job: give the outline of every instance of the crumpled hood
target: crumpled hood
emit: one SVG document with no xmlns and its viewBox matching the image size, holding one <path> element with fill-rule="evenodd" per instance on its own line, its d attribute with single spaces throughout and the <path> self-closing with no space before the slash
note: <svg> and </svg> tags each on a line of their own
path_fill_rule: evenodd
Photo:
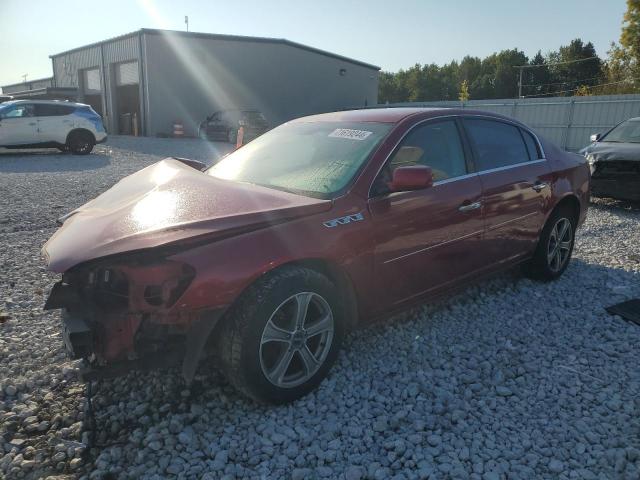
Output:
<svg viewBox="0 0 640 480">
<path fill-rule="evenodd" d="M 299 217 L 329 210 L 332 204 L 330 200 L 315 199 L 263 187 L 224 180 L 210 176 L 173 159 L 168 158 L 126 177 L 104 193 L 71 213 L 62 226 L 44 245 L 43 249 L 50 271 L 63 272 L 80 263 L 109 255 L 171 244 L 186 239 L 203 236 L 214 238 L 236 232 L 242 232 Z"/>
<path fill-rule="evenodd" d="M 640 161 L 640 143 L 631 143 L 595 142 L 579 151 L 583 156 L 592 155 L 594 162 L 605 161 Z"/>
</svg>

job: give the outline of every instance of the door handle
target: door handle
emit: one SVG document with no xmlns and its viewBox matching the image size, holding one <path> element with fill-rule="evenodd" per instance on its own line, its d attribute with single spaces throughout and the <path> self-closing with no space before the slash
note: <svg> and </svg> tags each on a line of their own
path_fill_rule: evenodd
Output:
<svg viewBox="0 0 640 480">
<path fill-rule="evenodd" d="M 531 188 L 537 192 L 539 192 L 548 187 L 548 183 L 544 182 L 537 181 Z"/>
<path fill-rule="evenodd" d="M 481 207 L 481 202 L 477 202 L 469 203 L 465 203 L 461 205 L 458 209 L 460 212 L 467 212 L 475 210 Z"/>
</svg>

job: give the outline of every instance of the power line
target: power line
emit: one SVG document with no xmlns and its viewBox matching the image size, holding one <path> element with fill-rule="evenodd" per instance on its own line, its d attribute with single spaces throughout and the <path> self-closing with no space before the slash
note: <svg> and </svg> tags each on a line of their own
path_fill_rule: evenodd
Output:
<svg viewBox="0 0 640 480">
<path fill-rule="evenodd" d="M 569 64 L 581 62 L 590 60 L 600 58 L 596 56 L 590 57 L 561 62 L 549 63 L 545 63 L 537 65 L 533 65 L 529 64 L 525 65 L 513 66 L 513 68 L 536 68 L 553 66 Z"/>
<path fill-rule="evenodd" d="M 528 95 L 523 96 L 520 98 L 540 97 L 544 96 L 557 95 L 563 93 L 568 93 L 578 91 L 579 87 L 578 88 L 567 90 L 551 92 L 538 94 Z M 626 79 L 624 80 L 600 84 L 588 87 L 589 89 L 594 88 L 602 87 L 611 85 L 625 83 L 633 81 L 635 79 Z"/>
<path fill-rule="evenodd" d="M 526 87 L 547 86 L 560 85 L 564 85 L 574 83 L 586 82 L 586 81 L 598 79 L 600 78 L 598 75 L 597 77 L 593 77 L 584 79 L 567 81 L 563 82 L 550 83 L 536 84 L 524 84 L 521 86 Z"/>
</svg>

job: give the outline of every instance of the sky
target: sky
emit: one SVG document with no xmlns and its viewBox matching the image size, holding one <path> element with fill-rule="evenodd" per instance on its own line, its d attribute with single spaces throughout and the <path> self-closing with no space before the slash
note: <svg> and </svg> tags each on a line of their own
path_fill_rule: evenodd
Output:
<svg viewBox="0 0 640 480">
<path fill-rule="evenodd" d="M 525 2 L 514 0 L 245 0 L 238 2 L 215 0 L 108 0 L 97 1 L 51 0 L 0 0 L 0 85 L 21 82 L 24 74 L 31 80 L 52 75 L 50 55 L 143 28 L 185 29 L 184 16 L 189 15 L 189 31 L 283 38 L 377 65 L 389 72 L 421 63 L 441 64 L 461 59 L 466 55 L 482 57 L 503 49 L 518 48 L 530 57 L 539 50 L 546 53 L 579 37 L 594 44 L 599 55 L 604 57 L 612 41 L 618 41 L 626 0 L 538 0 Z"/>
</svg>

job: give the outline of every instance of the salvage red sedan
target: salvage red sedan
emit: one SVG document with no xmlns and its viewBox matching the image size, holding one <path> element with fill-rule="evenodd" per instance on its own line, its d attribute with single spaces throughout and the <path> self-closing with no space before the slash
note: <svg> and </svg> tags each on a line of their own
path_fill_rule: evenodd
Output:
<svg viewBox="0 0 640 480">
<path fill-rule="evenodd" d="M 257 401 L 275 403 L 291 401 L 311 391 L 327 375 L 348 330 L 453 289 L 486 275 L 521 263 L 526 274 L 541 281 L 557 279 L 569 265 L 576 230 L 586 218 L 589 192 L 589 169 L 583 157 L 559 150 L 522 124 L 498 115 L 465 110 L 396 108 L 359 110 L 313 116 L 290 121 L 240 148 L 209 169 L 194 161 L 168 158 L 127 177 L 101 195 L 64 217 L 62 226 L 43 247 L 49 269 L 63 274 L 44 307 L 63 309 L 63 338 L 72 357 L 86 359 L 88 379 L 120 374 L 134 368 L 180 364 L 185 379 L 190 382 L 198 366 L 218 364 L 234 386 Z"/>
</svg>

